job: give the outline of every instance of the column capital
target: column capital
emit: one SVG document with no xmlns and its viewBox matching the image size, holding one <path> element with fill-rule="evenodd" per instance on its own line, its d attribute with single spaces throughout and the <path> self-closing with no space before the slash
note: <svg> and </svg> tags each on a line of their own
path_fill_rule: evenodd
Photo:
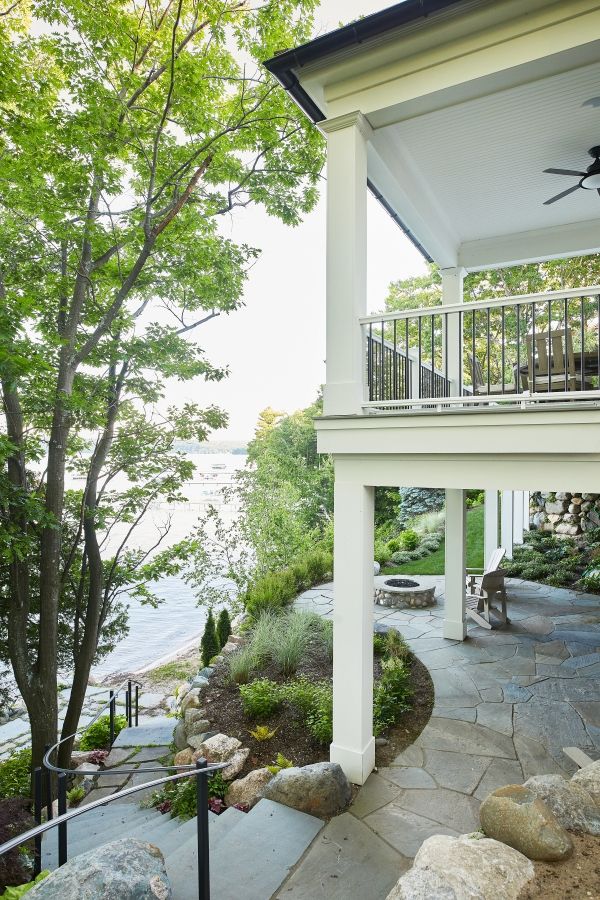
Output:
<svg viewBox="0 0 600 900">
<path fill-rule="evenodd" d="M 445 267 L 440 269 L 441 276 L 450 276 L 464 278 L 468 273 L 467 269 L 461 266 L 454 267 Z"/>
<path fill-rule="evenodd" d="M 327 134 L 353 127 L 357 128 L 365 139 L 368 140 L 372 139 L 373 130 L 366 118 L 360 111 L 355 111 L 336 117 L 324 120 L 317 124 L 319 128 Z"/>
</svg>

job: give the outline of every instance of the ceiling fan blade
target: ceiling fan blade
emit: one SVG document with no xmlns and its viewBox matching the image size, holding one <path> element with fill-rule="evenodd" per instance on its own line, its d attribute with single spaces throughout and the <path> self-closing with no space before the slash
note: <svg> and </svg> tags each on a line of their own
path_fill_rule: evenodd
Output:
<svg viewBox="0 0 600 900">
<path fill-rule="evenodd" d="M 552 204 L 557 201 L 580 189 L 580 185 L 577 184 L 562 192 L 546 201 L 545 201 L 543 205 L 548 205 Z"/>
<path fill-rule="evenodd" d="M 551 168 L 544 170 L 545 173 L 574 176 L 583 177 L 587 173 L 571 170 L 562 169 L 554 168 Z"/>
</svg>

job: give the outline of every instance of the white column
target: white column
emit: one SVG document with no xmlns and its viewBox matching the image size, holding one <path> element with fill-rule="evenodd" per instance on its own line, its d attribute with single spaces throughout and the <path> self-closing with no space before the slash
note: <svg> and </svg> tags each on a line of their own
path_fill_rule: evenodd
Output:
<svg viewBox="0 0 600 900">
<path fill-rule="evenodd" d="M 514 532 L 513 517 L 513 493 L 510 491 L 503 491 L 501 503 L 501 546 L 505 549 L 507 558 L 512 560 L 513 554 L 513 536 Z"/>
<path fill-rule="evenodd" d="M 524 530 L 523 526 L 524 510 L 524 491 L 515 491 L 513 494 L 513 544 L 518 545 L 523 544 L 523 538 Z"/>
<path fill-rule="evenodd" d="M 465 607 L 465 585 L 466 571 L 465 567 L 466 541 L 466 515 L 465 492 L 461 489 L 446 489 L 445 554 L 445 616 L 443 628 L 443 637 L 456 640 L 463 640 L 466 636 Z"/>
<path fill-rule="evenodd" d="M 447 334 L 443 334 L 444 360 L 442 369 L 445 373 L 445 354 L 447 346 L 447 366 L 448 376 L 451 382 L 451 396 L 458 396 L 458 391 L 462 367 L 462 338 L 459 314 L 448 314 L 447 327 Z M 451 305 L 463 303 L 463 282 L 467 270 L 460 267 L 441 269 L 442 287 L 442 305 Z"/>
<path fill-rule="evenodd" d="M 360 112 L 354 112 L 319 124 L 327 136 L 327 260 L 326 321 L 326 383 L 324 387 L 324 415 L 361 413 L 364 396 L 364 371 L 366 357 L 362 333 L 357 319 L 367 313 L 366 286 L 367 259 L 367 142 L 372 130 Z"/>
<path fill-rule="evenodd" d="M 499 536 L 498 532 L 499 520 L 499 510 L 498 491 L 494 490 L 486 490 L 484 504 L 484 568 L 494 551 L 499 547 Z"/>
<path fill-rule="evenodd" d="M 333 741 L 330 748 L 330 760 L 340 764 L 350 781 L 357 784 L 363 784 L 375 766 L 375 742 L 373 734 L 373 592 L 374 488 L 340 478 L 336 467 L 335 493 L 334 586 Z"/>
<path fill-rule="evenodd" d="M 524 500 L 523 503 L 523 531 L 530 531 L 530 492 L 524 490 L 523 495 Z"/>
</svg>

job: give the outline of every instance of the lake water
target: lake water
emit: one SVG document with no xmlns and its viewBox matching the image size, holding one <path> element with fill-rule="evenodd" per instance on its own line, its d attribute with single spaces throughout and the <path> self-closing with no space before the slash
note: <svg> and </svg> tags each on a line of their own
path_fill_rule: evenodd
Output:
<svg viewBox="0 0 600 900">
<path fill-rule="evenodd" d="M 129 605 L 129 633 L 106 658 L 93 668 L 92 675 L 97 681 L 116 672 L 135 671 L 160 662 L 188 644 L 198 644 L 207 614 L 206 608 L 198 605 L 195 593 L 180 577 L 166 577 L 156 584 L 152 590 L 164 601 L 156 610 L 133 599 Z M 158 528 L 163 527 L 170 518 L 171 530 L 164 546 L 182 539 L 192 530 L 208 503 L 218 506 L 226 519 L 233 520 L 238 510 L 224 506 L 220 494 L 223 488 L 232 482 L 235 472 L 244 467 L 247 456 L 240 454 L 193 454 L 188 457 L 195 463 L 195 475 L 183 491 L 189 503 L 168 506 L 164 504 L 150 510 L 146 518 L 136 531 L 132 545 L 146 549 L 155 543 Z M 223 587 L 225 594 L 229 586 L 223 581 Z"/>
</svg>

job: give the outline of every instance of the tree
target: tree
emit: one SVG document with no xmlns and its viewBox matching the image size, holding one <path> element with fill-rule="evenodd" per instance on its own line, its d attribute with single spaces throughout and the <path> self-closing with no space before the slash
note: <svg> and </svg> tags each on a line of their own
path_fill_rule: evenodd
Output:
<svg viewBox="0 0 600 900">
<path fill-rule="evenodd" d="M 219 641 L 217 635 L 212 608 L 209 610 L 203 633 L 201 640 L 201 655 L 203 666 L 208 666 L 213 657 L 219 653 L 220 649 Z"/>
<path fill-rule="evenodd" d="M 231 624 L 228 610 L 225 606 L 219 614 L 216 627 L 216 632 L 219 650 L 223 648 L 232 632 Z"/>
<path fill-rule="evenodd" d="M 158 534 L 154 556 L 131 547 L 132 536 L 148 507 L 160 498 L 177 501 L 191 469 L 175 448 L 178 440 L 200 440 L 226 420 L 219 410 L 194 404 L 169 408 L 163 399 L 168 380 L 220 379 L 227 373 L 211 366 L 191 337 L 200 326 L 241 306 L 244 282 L 257 251 L 227 239 L 219 225 L 222 217 L 255 201 L 292 226 L 315 204 L 322 160 L 322 140 L 258 62 L 279 50 L 307 39 L 316 0 L 270 0 L 254 7 L 241 0 L 149 0 L 143 4 L 113 0 L 20 0 L 3 19 L 0 40 L 0 303 L 0 381 L 6 430 L 0 437 L 0 613 L 3 625 L 0 652 L 9 659 L 31 720 L 34 766 L 57 733 L 57 666 L 65 664 L 75 672 L 63 737 L 76 729 L 91 664 L 126 628 L 125 592 L 132 590 L 149 602 L 156 602 L 149 584 L 177 566 L 183 548 L 157 550 L 169 528 Z M 58 760 L 65 765 L 71 750 L 67 742 Z M 68 489 L 69 477 L 80 479 L 81 488 Z"/>
</svg>

